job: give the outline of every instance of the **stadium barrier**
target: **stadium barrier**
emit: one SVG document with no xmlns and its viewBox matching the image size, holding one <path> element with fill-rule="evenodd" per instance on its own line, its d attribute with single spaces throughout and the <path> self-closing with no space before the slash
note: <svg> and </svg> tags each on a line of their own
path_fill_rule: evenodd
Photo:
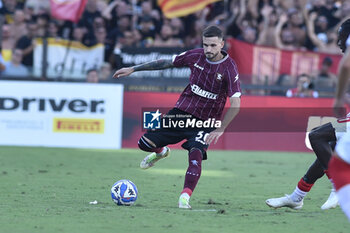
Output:
<svg viewBox="0 0 350 233">
<path fill-rule="evenodd" d="M 119 84 L 105 84 L 46 82 L 14 81 L 0 81 L 0 145 L 38 146 L 97 148 L 137 148 L 137 141 L 145 131 L 142 127 L 143 123 L 143 112 L 146 108 L 155 110 L 159 109 L 163 113 L 174 106 L 180 93 L 147 92 L 123 92 L 123 86 Z M 209 148 L 223 150 L 255 150 L 278 151 L 308 151 L 305 141 L 306 131 L 311 129 L 332 119 L 332 99 L 326 98 L 321 99 L 303 98 L 289 98 L 273 96 L 243 96 L 240 112 L 217 143 Z M 181 148 L 181 143 L 178 143 L 174 148 Z"/>
<path fill-rule="evenodd" d="M 82 83 L 42 82 L 18 81 L 0 81 L 0 145 L 33 146 L 60 147 L 93 148 L 116 149 L 121 148 L 122 134 L 123 85 L 117 85 Z"/>
<path fill-rule="evenodd" d="M 238 115 L 230 125 L 225 133 L 219 140 L 217 144 L 210 146 L 210 149 L 229 150 L 254 150 L 277 151 L 309 151 L 305 143 L 306 131 L 325 122 L 321 121 L 322 117 L 328 117 L 332 118 L 332 110 L 331 108 L 333 100 L 329 98 L 316 99 L 310 98 L 292 98 L 269 96 L 243 96 L 242 100 L 240 113 Z M 134 92 L 124 92 L 124 98 L 123 125 L 123 140 L 122 144 L 123 148 L 137 148 L 137 141 L 142 136 L 145 131 L 142 127 L 143 123 L 143 109 L 163 110 L 173 108 L 180 94 L 176 93 Z M 174 148 L 181 148 L 181 143 L 174 145 Z"/>
</svg>

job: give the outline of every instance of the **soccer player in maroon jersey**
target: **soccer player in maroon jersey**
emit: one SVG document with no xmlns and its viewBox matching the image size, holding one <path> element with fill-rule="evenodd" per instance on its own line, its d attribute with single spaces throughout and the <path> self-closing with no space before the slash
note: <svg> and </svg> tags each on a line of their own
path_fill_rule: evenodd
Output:
<svg viewBox="0 0 350 233">
<path fill-rule="evenodd" d="M 179 208 L 183 208 L 190 209 L 189 201 L 190 197 L 196 186 L 201 174 L 201 165 L 202 161 L 207 159 L 207 149 L 209 144 L 213 142 L 216 143 L 226 128 L 239 112 L 241 92 L 238 70 L 234 60 L 223 50 L 224 44 L 223 34 L 219 27 L 213 26 L 209 26 L 204 30 L 202 35 L 203 43 L 203 48 L 195 49 L 187 51 L 168 60 L 163 59 L 117 70 L 113 76 L 115 78 L 127 76 L 136 71 L 155 70 L 177 67 L 186 67 L 190 68 L 191 72 L 189 79 L 189 83 L 180 96 L 174 108 L 169 111 L 166 115 L 190 115 L 192 119 L 199 121 L 205 121 L 209 119 L 221 119 L 227 96 L 230 102 L 230 107 L 223 116 L 221 123 L 221 127 L 215 128 L 164 128 L 149 130 L 141 137 L 138 143 L 139 148 L 144 151 L 153 152 L 141 162 L 140 167 L 144 169 L 152 167 L 159 159 L 167 157 L 170 151 L 167 145 L 177 143 L 185 139 L 186 141 L 181 146 L 188 151 L 188 168 L 185 177 L 184 187 L 179 198 Z"/>
</svg>

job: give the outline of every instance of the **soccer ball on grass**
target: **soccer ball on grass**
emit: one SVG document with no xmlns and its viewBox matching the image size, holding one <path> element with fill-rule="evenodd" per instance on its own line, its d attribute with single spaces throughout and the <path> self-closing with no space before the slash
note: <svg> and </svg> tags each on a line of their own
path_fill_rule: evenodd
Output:
<svg viewBox="0 0 350 233">
<path fill-rule="evenodd" d="M 124 205 L 129 206 L 134 204 L 137 199 L 138 195 L 138 191 L 136 185 L 132 182 L 129 180 L 120 180 L 115 183 L 114 184 L 111 189 L 111 196 L 113 201 L 118 205 Z"/>
</svg>

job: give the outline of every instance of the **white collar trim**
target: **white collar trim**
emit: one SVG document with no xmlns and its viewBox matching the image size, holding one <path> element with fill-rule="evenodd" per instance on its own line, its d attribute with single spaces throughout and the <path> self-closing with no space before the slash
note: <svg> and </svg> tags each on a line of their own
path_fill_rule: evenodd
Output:
<svg viewBox="0 0 350 233">
<path fill-rule="evenodd" d="M 227 54 L 223 57 L 224 58 L 218 61 L 213 62 L 213 61 L 208 60 L 208 58 L 206 58 L 206 61 L 211 64 L 219 64 L 225 61 L 229 56 L 225 51 L 220 51 L 223 52 L 225 54 Z"/>
</svg>

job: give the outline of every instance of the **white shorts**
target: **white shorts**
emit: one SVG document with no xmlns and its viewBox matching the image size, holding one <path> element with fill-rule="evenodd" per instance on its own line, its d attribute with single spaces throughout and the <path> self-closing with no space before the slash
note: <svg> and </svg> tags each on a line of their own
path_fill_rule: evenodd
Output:
<svg viewBox="0 0 350 233">
<path fill-rule="evenodd" d="M 350 164 L 350 130 L 343 135 L 342 136 L 337 142 L 337 144 L 335 150 L 341 159 Z"/>
</svg>

